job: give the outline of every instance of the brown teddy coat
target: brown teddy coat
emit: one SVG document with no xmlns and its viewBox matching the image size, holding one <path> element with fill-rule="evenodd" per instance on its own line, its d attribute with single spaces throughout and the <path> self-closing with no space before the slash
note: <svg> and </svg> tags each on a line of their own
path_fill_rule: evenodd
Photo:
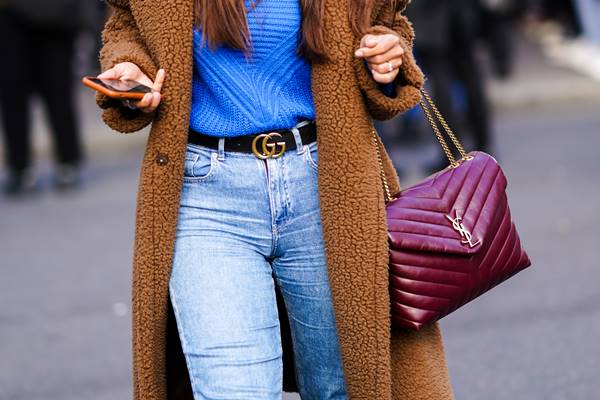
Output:
<svg viewBox="0 0 600 400">
<path fill-rule="evenodd" d="M 384 200 L 375 147 L 371 134 L 372 119 L 387 120 L 419 103 L 423 76 L 412 56 L 413 29 L 401 13 L 409 0 L 397 1 L 399 9 L 392 9 L 389 0 L 376 0 L 370 33 L 394 32 L 399 35 L 406 51 L 401 72 L 396 80 L 396 98 L 387 97 L 378 88 L 361 59 L 353 56 L 361 40 L 350 31 L 346 1 L 325 0 L 325 42 L 334 58 L 330 63 L 312 65 L 312 87 L 317 121 L 319 154 L 318 177 L 322 222 L 329 276 L 348 392 L 350 400 L 449 400 L 452 396 L 441 333 L 437 323 L 417 332 L 391 328 L 388 286 L 388 245 Z M 168 283 L 171 269 L 190 109 L 192 74 L 192 31 L 194 16 L 192 0 L 107 0 L 113 11 L 103 33 L 104 46 L 100 55 L 103 71 L 124 60 L 134 62 L 151 78 L 159 68 L 165 68 L 167 75 L 160 107 L 152 115 L 125 108 L 100 94 L 97 98 L 105 122 L 115 130 L 125 133 L 134 132 L 152 123 L 141 170 L 137 203 L 135 244 L 132 283 L 132 332 L 134 400 L 192 399 L 191 389 L 168 295 Z M 285 307 L 278 293 L 284 363 L 284 391 L 297 392 L 291 340 Z M 380 145 L 385 171 L 393 194 L 399 190 L 398 178 L 386 151 Z"/>
</svg>

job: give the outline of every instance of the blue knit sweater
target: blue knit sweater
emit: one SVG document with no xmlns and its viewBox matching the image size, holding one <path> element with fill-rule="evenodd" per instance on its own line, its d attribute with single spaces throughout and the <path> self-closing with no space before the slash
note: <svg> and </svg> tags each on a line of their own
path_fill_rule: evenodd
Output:
<svg viewBox="0 0 600 400">
<path fill-rule="evenodd" d="M 262 131 L 289 128 L 304 119 L 315 119 L 315 113 L 311 89 L 310 62 L 296 53 L 301 33 L 300 0 L 262 0 L 254 9 L 250 11 L 251 0 L 245 0 L 250 35 L 254 48 L 250 50 L 250 57 L 246 61 L 243 51 L 226 46 L 220 46 L 213 53 L 207 45 L 200 47 L 201 29 L 194 29 L 194 66 L 190 128 L 211 136 L 227 137 L 257 133 Z M 379 85 L 388 96 L 394 87 L 390 85 Z"/>
</svg>

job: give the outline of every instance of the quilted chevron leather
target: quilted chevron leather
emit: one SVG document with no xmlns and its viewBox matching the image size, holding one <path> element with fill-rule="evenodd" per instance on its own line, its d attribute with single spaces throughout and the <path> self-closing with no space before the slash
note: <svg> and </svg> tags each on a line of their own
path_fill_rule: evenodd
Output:
<svg viewBox="0 0 600 400">
<path fill-rule="evenodd" d="M 416 185 L 401 191 L 396 198 L 386 204 L 390 253 L 389 271 L 390 278 L 391 318 L 394 325 L 416 330 L 443 317 L 531 265 L 531 261 L 523 248 L 511 216 L 505 191 L 507 184 L 506 177 L 494 158 L 485 152 L 473 151 L 468 154 L 474 158 L 461 162 L 457 168 L 448 168 L 431 175 Z"/>
</svg>

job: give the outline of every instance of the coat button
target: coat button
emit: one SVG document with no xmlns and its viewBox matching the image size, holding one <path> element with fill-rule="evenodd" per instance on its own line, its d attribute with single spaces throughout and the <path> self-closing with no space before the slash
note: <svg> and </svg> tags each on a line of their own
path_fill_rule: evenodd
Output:
<svg viewBox="0 0 600 400">
<path fill-rule="evenodd" d="M 162 153 L 158 153 L 155 159 L 156 163 L 161 166 L 163 166 L 167 164 L 169 159 L 167 155 Z"/>
</svg>

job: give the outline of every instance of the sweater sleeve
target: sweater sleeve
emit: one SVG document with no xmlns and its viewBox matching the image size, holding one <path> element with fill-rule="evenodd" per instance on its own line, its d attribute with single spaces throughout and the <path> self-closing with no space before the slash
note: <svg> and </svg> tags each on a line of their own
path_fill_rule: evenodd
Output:
<svg viewBox="0 0 600 400">
<path fill-rule="evenodd" d="M 371 117 L 378 120 L 387 120 L 395 117 L 398 113 L 406 111 L 418 104 L 421 99 L 420 89 L 424 86 L 424 76 L 421 70 L 417 65 L 413 55 L 413 47 L 414 33 L 411 23 L 402 13 L 409 1 L 404 0 L 396 2 L 400 5 L 394 10 L 386 4 L 384 4 L 375 24 L 368 28 L 366 33 L 375 34 L 393 33 L 400 38 L 400 44 L 404 50 L 403 60 L 398 76 L 387 89 L 373 79 L 369 70 L 365 67 L 362 59 L 355 57 L 354 62 L 356 76 L 364 99 L 367 110 Z M 355 49 L 360 46 L 360 36 L 356 40 Z M 394 21 L 390 25 L 389 21 Z"/>
<path fill-rule="evenodd" d="M 103 71 L 111 68 L 115 65 L 122 62 L 131 62 L 137 65 L 150 79 L 154 78 L 158 69 L 151 57 L 143 41 L 129 6 L 129 0 L 106 0 L 112 9 L 112 13 L 105 25 L 102 35 L 103 46 L 100 52 L 100 63 Z M 113 129 L 122 133 L 128 133 L 137 131 L 148 125 L 154 118 L 156 111 L 152 113 L 145 113 L 139 110 L 133 110 L 125 106 L 119 101 L 97 92 L 96 101 L 99 107 L 103 109 L 102 116 L 105 123 Z"/>
</svg>

